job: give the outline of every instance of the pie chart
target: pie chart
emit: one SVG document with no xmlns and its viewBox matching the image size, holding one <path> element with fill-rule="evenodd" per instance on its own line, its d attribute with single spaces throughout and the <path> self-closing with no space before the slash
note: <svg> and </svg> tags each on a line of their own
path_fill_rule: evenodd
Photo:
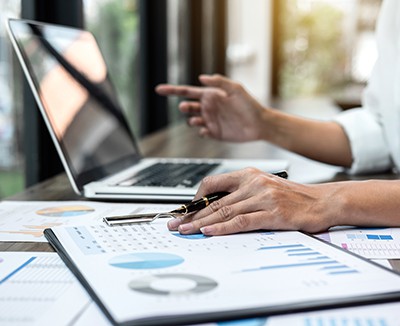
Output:
<svg viewBox="0 0 400 326">
<path fill-rule="evenodd" d="M 164 253 L 151 252 L 149 253 L 134 253 L 118 256 L 113 258 L 109 260 L 109 264 L 114 267 L 120 268 L 141 270 L 142 269 L 153 269 L 164 268 L 174 266 L 181 264 L 185 260 L 179 256 L 174 254 Z"/>
<path fill-rule="evenodd" d="M 195 234 L 181 234 L 178 232 L 172 232 L 171 234 L 177 237 L 190 240 L 200 240 L 210 238 L 209 236 L 206 236 L 201 233 Z"/>
<path fill-rule="evenodd" d="M 253 319 L 238 320 L 234 321 L 220 322 L 216 325 L 220 326 L 262 326 L 266 325 L 266 318 L 255 318 Z"/>
<path fill-rule="evenodd" d="M 71 217 L 75 216 L 84 215 L 95 211 L 94 209 L 88 206 L 82 205 L 67 205 L 65 206 L 51 207 L 43 209 L 36 211 L 36 214 L 44 216 L 55 217 Z"/>
</svg>

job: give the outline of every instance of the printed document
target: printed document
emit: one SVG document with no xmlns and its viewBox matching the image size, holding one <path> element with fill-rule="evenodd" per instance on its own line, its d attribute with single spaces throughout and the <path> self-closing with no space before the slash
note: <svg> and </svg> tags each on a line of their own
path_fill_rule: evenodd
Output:
<svg viewBox="0 0 400 326">
<path fill-rule="evenodd" d="M 344 249 L 355 253 L 369 259 L 400 259 L 400 228 L 367 228 L 345 227 L 336 227 L 326 232 L 318 234 L 316 236 L 326 241 L 336 245 Z"/>
<path fill-rule="evenodd" d="M 102 224 L 55 227 L 45 231 L 46 236 L 59 252 L 102 308 L 115 323 L 134 321 L 139 325 L 156 325 L 161 323 L 205 321 L 209 318 L 248 316 L 252 314 L 301 309 L 305 307 L 330 307 L 336 303 L 347 303 L 372 302 L 379 298 L 383 300 L 399 296 L 400 286 L 400 276 L 391 271 L 300 232 L 257 232 L 215 237 L 209 237 L 199 234 L 185 236 L 168 230 L 163 219 L 150 224 L 131 225 L 111 227 Z"/>
<path fill-rule="evenodd" d="M 70 325 L 85 309 L 93 301 L 75 277 L 68 269 L 56 253 L 22 252 L 0 252 L 0 325 L 42 325 Z"/>
<path fill-rule="evenodd" d="M 163 212 L 175 209 L 178 205 L 142 204 L 112 203 L 87 201 L 4 201 L 0 203 L 0 241 L 21 242 L 48 242 L 43 235 L 43 230 L 54 226 L 69 225 L 80 223 L 92 223 L 97 221 L 101 221 L 104 216 L 113 215 L 121 215 L 142 213 Z"/>
</svg>

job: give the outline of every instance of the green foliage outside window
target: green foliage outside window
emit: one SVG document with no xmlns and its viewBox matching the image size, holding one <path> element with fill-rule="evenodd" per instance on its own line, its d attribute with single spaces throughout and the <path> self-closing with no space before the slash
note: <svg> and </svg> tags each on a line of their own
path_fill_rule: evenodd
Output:
<svg viewBox="0 0 400 326">
<path fill-rule="evenodd" d="M 14 171 L 0 171 L 0 199 L 10 196 L 16 193 L 21 191 L 24 187 L 24 177 L 22 171 L 12 170 Z"/>
<path fill-rule="evenodd" d="M 299 0 L 285 0 L 280 21 L 280 27 L 282 40 L 280 54 L 282 64 L 279 74 L 279 92 L 281 97 L 288 98 L 303 96 L 313 96 L 328 93 L 345 83 L 347 79 L 348 53 L 344 41 L 343 29 L 344 15 L 343 11 L 329 3 L 323 2 L 317 2 L 305 10 L 301 10 L 298 4 Z"/>
</svg>

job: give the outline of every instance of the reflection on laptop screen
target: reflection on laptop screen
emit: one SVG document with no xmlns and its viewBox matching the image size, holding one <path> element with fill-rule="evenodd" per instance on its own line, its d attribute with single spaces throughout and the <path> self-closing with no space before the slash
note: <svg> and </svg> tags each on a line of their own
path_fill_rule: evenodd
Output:
<svg viewBox="0 0 400 326">
<path fill-rule="evenodd" d="M 100 179 L 135 163 L 140 157 L 138 150 L 115 95 L 114 89 L 109 80 L 107 68 L 93 35 L 84 31 L 56 26 L 44 26 L 18 21 L 11 21 L 10 24 L 18 45 L 26 63 L 46 115 L 47 121 L 50 125 L 66 160 L 73 176 L 80 189 L 86 182 Z"/>
</svg>

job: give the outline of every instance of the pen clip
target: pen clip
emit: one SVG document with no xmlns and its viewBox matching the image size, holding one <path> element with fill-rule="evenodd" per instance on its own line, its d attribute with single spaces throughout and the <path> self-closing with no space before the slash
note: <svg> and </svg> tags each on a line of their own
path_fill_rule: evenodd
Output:
<svg viewBox="0 0 400 326">
<path fill-rule="evenodd" d="M 151 222 L 156 219 L 156 218 L 158 214 L 154 213 L 149 213 L 147 214 L 133 214 L 118 216 L 113 216 L 103 217 L 103 221 L 109 226 L 113 226 L 125 224 L 138 223 Z"/>
<path fill-rule="evenodd" d="M 109 226 L 114 226 L 127 224 L 146 223 L 152 222 L 159 218 L 179 218 L 182 214 L 170 212 L 163 212 L 161 213 L 152 213 L 132 214 L 117 216 L 113 216 L 103 217 L 103 221 Z"/>
</svg>

